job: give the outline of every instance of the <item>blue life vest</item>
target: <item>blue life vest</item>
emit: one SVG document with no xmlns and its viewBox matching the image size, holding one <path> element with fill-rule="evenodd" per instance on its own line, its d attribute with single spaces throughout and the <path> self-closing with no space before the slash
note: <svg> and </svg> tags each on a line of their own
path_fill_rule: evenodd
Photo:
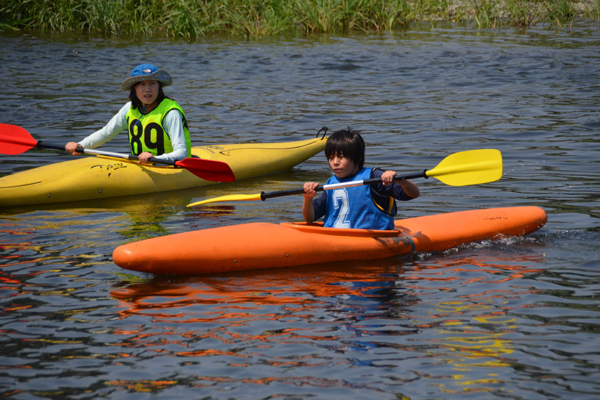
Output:
<svg viewBox="0 0 600 400">
<path fill-rule="evenodd" d="M 327 191 L 327 210 L 325 216 L 324 227 L 363 229 L 386 230 L 394 229 L 394 221 L 393 216 L 381 210 L 374 202 L 371 195 L 371 189 L 369 185 L 362 185 L 353 187 L 336 189 Z M 327 184 L 333 184 L 347 182 L 357 180 L 363 180 L 370 179 L 371 175 L 371 168 L 364 168 L 354 176 L 340 180 L 335 175 L 328 179 Z"/>
</svg>

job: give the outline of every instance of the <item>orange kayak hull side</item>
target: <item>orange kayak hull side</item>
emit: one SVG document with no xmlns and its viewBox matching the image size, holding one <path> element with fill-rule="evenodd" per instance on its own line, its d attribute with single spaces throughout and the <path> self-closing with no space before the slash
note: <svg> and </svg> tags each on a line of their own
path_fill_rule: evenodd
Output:
<svg viewBox="0 0 600 400">
<path fill-rule="evenodd" d="M 122 268 L 155 274 L 184 274 L 219 273 L 257 269 L 289 267 L 349 260 L 362 260 L 386 258 L 415 252 L 441 251 L 466 243 L 502 236 L 524 236 L 541 228 L 548 221 L 545 211 L 538 207 L 510 207 L 457 212 L 399 220 L 395 222 L 396 230 L 388 231 L 324 228 L 321 223 L 308 224 L 304 223 L 253 223 L 200 230 L 154 238 L 119 246 L 113 253 L 113 261 Z"/>
</svg>

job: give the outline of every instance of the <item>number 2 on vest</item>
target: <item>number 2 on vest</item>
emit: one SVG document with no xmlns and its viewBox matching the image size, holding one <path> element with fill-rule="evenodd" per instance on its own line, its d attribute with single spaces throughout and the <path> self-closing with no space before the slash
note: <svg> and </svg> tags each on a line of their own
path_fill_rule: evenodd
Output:
<svg viewBox="0 0 600 400">
<path fill-rule="evenodd" d="M 348 192 L 344 189 L 336 189 L 333 194 L 333 197 L 335 208 L 337 211 L 337 217 L 334 224 L 334 228 L 351 228 L 350 222 L 346 220 L 349 210 Z"/>
</svg>

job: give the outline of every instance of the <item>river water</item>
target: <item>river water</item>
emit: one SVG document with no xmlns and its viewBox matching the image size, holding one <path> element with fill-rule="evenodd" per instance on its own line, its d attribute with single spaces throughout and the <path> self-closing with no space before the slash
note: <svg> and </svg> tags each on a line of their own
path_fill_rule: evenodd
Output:
<svg viewBox="0 0 600 400">
<path fill-rule="evenodd" d="M 447 251 L 402 259 L 317 268 L 266 270 L 217 276 L 159 277 L 123 270 L 111 261 L 112 250 L 121 244 L 160 235 L 256 221 L 281 222 L 301 220 L 301 196 L 192 209 L 184 207 L 193 200 L 223 195 L 297 188 L 308 180 L 324 182 L 330 174 L 322 153 L 286 173 L 197 189 L 97 201 L 0 210 L 0 393 L 10 399 L 134 399 L 157 398 L 237 399 L 557 399 L 591 399 L 600 396 L 600 223 L 599 154 L 600 102 L 600 28 L 596 23 L 578 22 L 565 31 L 540 26 L 526 30 L 479 31 L 462 28 L 414 28 L 406 32 L 372 36 L 332 36 L 252 42 L 209 38 L 196 41 L 142 40 L 6 32 L 0 34 L 0 122 L 24 127 L 38 140 L 60 143 L 82 138 L 100 127 L 126 102 L 118 87 L 136 64 L 149 61 L 169 71 L 175 80 L 165 93 L 183 105 L 190 123 L 193 144 L 290 141 L 312 137 L 323 125 L 335 130 L 349 125 L 362 133 L 368 145 L 366 163 L 407 173 L 430 169 L 452 152 L 482 148 L 498 148 L 504 156 L 504 173 L 501 180 L 478 186 L 449 187 L 433 179 L 417 181 L 423 196 L 402 205 L 398 218 L 491 207 L 534 205 L 544 208 L 550 217 L 546 226 L 529 237 L 480 242 Z M 0 155 L 0 176 L 73 158 L 60 152 L 32 150 L 17 156 Z M 125 133 L 102 148 L 111 151 L 127 151 Z"/>
</svg>

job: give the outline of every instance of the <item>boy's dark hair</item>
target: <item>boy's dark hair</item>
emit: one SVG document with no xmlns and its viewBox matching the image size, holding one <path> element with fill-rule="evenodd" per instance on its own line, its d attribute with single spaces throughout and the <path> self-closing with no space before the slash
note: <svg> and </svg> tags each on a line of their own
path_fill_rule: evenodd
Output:
<svg viewBox="0 0 600 400">
<path fill-rule="evenodd" d="M 138 98 L 136 93 L 135 88 L 137 84 L 136 84 L 131 87 L 130 92 L 128 99 L 132 102 L 131 108 L 134 109 L 138 109 L 142 104 L 141 100 Z M 168 98 L 164 93 L 163 91 L 163 87 L 162 83 L 158 82 L 159 86 L 159 94 L 158 92 L 157 101 L 159 105 L 160 103 L 163 99 Z"/>
<path fill-rule="evenodd" d="M 328 159 L 336 155 L 343 156 L 356 164 L 361 169 L 363 168 L 365 156 L 365 144 L 363 139 L 360 134 L 348 127 L 348 129 L 339 130 L 333 133 L 327 140 L 325 150 L 325 154 Z"/>
</svg>

